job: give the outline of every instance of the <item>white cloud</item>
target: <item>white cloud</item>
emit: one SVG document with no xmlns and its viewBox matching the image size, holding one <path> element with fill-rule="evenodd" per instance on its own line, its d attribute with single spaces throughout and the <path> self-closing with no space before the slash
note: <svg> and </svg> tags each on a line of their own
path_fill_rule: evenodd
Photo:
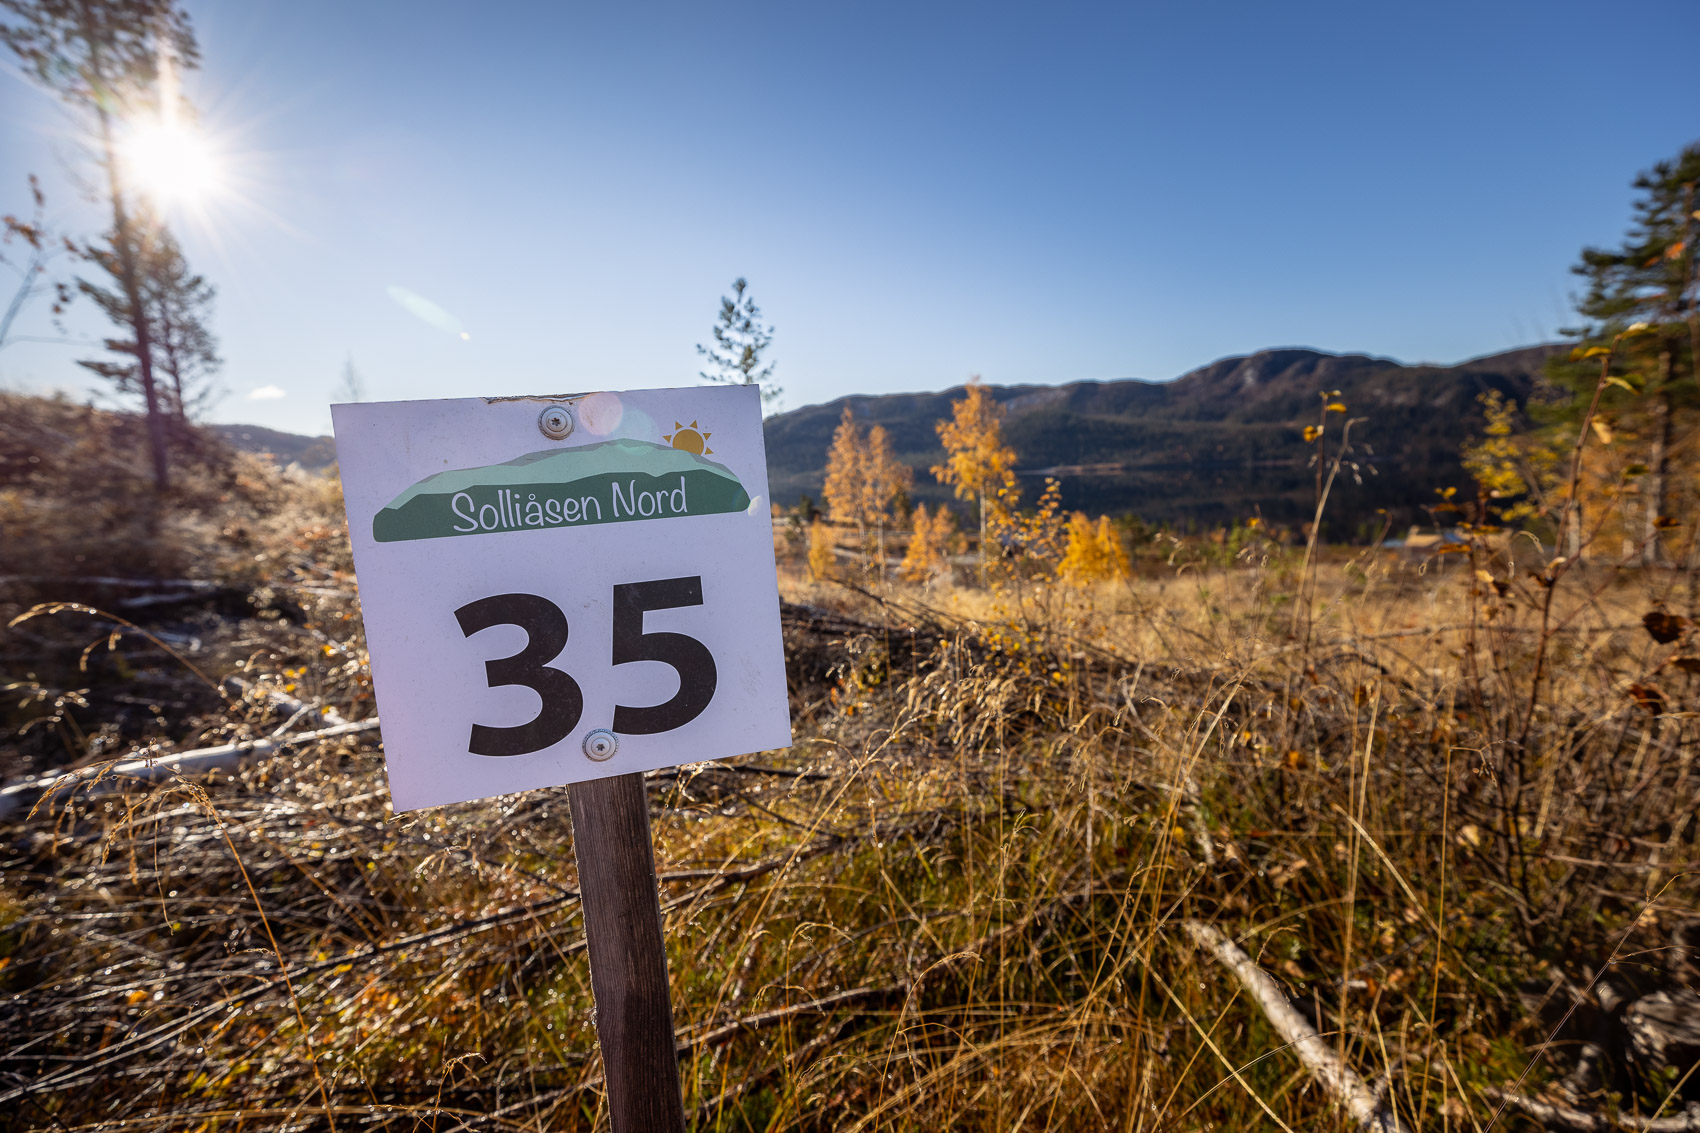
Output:
<svg viewBox="0 0 1700 1133">
<path fill-rule="evenodd" d="M 278 399 L 286 397 L 286 391 L 275 385 L 265 385 L 254 389 L 248 395 L 248 400 L 258 400 Z"/>
</svg>

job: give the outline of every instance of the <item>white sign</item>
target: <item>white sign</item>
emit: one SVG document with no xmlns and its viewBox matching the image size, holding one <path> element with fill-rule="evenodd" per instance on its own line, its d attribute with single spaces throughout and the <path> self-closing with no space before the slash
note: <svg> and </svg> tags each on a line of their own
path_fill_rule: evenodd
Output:
<svg viewBox="0 0 1700 1133">
<path fill-rule="evenodd" d="M 398 811 L 783 747 L 791 740 L 759 396 L 753 386 L 596 393 L 568 398 L 462 399 L 333 405 L 336 442 L 394 806 Z"/>
</svg>

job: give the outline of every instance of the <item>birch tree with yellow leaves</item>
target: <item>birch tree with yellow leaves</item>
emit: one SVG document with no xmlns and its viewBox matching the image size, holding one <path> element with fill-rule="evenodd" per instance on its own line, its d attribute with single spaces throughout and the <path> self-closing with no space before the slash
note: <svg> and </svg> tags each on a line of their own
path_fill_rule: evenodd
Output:
<svg viewBox="0 0 1700 1133">
<path fill-rule="evenodd" d="M 1096 583 L 1127 578 L 1131 572 L 1131 566 L 1126 550 L 1107 516 L 1101 516 L 1095 525 L 1083 512 L 1077 512 L 1070 518 L 1067 529 L 1067 548 L 1058 567 L 1058 577 L 1066 583 L 1077 586 L 1088 586 Z"/>
<path fill-rule="evenodd" d="M 994 509 L 1001 516 L 1012 512 L 1019 496 L 1013 470 L 1017 454 L 1003 442 L 1001 431 L 1002 412 L 976 374 L 967 385 L 964 398 L 952 404 L 952 418 L 938 422 L 936 429 L 946 451 L 945 463 L 932 467 L 931 472 L 944 485 L 952 487 L 957 498 L 977 502 L 982 582 L 986 577 L 988 558 L 987 538 L 989 513 Z"/>
<path fill-rule="evenodd" d="M 897 503 L 904 498 L 913 481 L 913 471 L 897 459 L 886 430 L 875 424 L 864 437 L 850 407 L 846 406 L 829 451 L 823 494 L 832 520 L 856 525 L 860 543 L 867 549 L 869 528 L 874 529 L 878 570 L 883 581 L 885 565 L 885 531 L 893 520 Z"/>
<path fill-rule="evenodd" d="M 854 420 L 852 409 L 846 404 L 839 424 L 835 430 L 829 451 L 823 493 L 829 518 L 834 522 L 854 524 L 860 531 L 865 529 L 863 480 L 864 444 L 860 428 Z"/>
<path fill-rule="evenodd" d="M 816 581 L 827 581 L 837 577 L 836 549 L 831 528 L 817 517 L 809 526 L 807 560 L 810 579 Z"/>
<path fill-rule="evenodd" d="M 896 458 L 887 432 L 883 426 L 875 425 L 869 430 L 867 447 L 863 461 L 862 489 L 864 514 L 876 530 L 879 571 L 883 582 L 886 562 L 885 537 L 887 528 L 895 518 L 898 504 L 906 498 L 913 481 L 913 470 Z"/>
<path fill-rule="evenodd" d="M 940 505 L 931 515 L 923 504 L 914 509 L 911 539 L 898 569 L 901 577 L 911 582 L 930 583 L 941 578 L 948 579 L 950 570 L 948 555 L 956 535 L 956 519 L 947 507 Z"/>
</svg>

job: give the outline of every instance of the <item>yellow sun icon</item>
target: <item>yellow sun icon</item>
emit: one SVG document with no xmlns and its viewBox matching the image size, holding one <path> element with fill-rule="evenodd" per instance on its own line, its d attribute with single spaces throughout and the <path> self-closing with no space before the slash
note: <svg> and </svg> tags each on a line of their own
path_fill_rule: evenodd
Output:
<svg viewBox="0 0 1700 1133">
<path fill-rule="evenodd" d="M 664 436 L 663 440 L 669 442 L 674 449 L 701 455 L 708 455 L 714 452 L 707 445 L 707 440 L 712 434 L 701 429 L 697 421 L 693 420 L 688 427 L 675 420 L 674 434 Z"/>
</svg>

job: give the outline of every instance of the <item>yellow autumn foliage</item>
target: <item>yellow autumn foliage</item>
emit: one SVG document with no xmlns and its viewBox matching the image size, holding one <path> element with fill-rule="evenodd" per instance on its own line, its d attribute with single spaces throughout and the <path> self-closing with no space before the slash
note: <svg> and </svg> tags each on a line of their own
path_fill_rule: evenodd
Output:
<svg viewBox="0 0 1700 1133">
<path fill-rule="evenodd" d="M 887 432 L 883 426 L 875 425 L 864 435 L 853 417 L 852 410 L 846 405 L 829 451 L 823 494 L 830 515 L 833 521 L 852 524 L 863 530 L 869 527 L 883 528 L 891 520 L 893 504 L 911 487 L 914 472 L 896 458 Z"/>
<path fill-rule="evenodd" d="M 808 532 L 808 567 L 810 577 L 816 581 L 826 581 L 838 576 L 833 530 L 817 518 L 810 526 Z"/>
<path fill-rule="evenodd" d="M 1516 431 L 1516 406 L 1497 390 L 1490 390 L 1478 397 L 1485 417 L 1484 436 L 1462 445 L 1462 463 L 1486 496 L 1498 502 L 1496 508 L 1502 521 L 1515 522 L 1540 514 L 1562 488 L 1563 473 L 1559 452 L 1550 442 L 1536 435 Z"/>
<path fill-rule="evenodd" d="M 997 528 L 1010 522 L 1019 499 L 1019 488 L 1013 471 L 1017 454 L 1002 441 L 1001 426 L 1002 411 L 976 376 L 969 382 L 963 399 L 952 403 L 952 418 L 940 421 L 934 426 L 947 453 L 945 462 L 930 469 L 937 481 L 952 488 L 958 499 L 978 501 L 982 571 L 983 576 L 991 558 L 989 544 Z"/>
<path fill-rule="evenodd" d="M 828 513 L 834 521 L 862 525 L 865 496 L 863 485 L 864 441 L 859 427 L 854 420 L 851 408 L 846 405 L 840 423 L 835 430 L 829 451 L 823 493 Z"/>
<path fill-rule="evenodd" d="M 924 504 L 914 510 L 913 529 L 906 553 L 899 567 L 900 576 L 909 581 L 926 583 L 949 576 L 948 554 L 956 534 L 956 519 L 949 509 L 941 506 L 929 514 Z"/>
<path fill-rule="evenodd" d="M 1107 516 L 1102 516 L 1095 523 L 1082 512 L 1076 512 L 1069 520 L 1066 533 L 1067 548 L 1058 567 L 1059 578 L 1067 584 L 1082 586 L 1127 578 L 1131 573 L 1131 565 L 1126 550 Z"/>
</svg>

